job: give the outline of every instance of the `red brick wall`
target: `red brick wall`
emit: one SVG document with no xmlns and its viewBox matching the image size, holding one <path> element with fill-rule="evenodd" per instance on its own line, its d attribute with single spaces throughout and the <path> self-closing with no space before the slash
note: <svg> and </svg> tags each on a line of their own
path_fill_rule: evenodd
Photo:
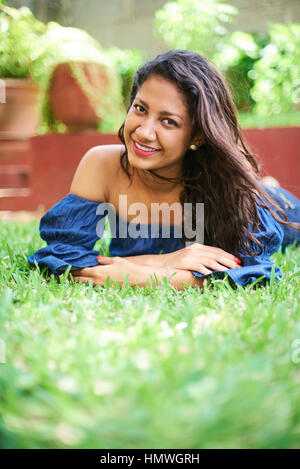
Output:
<svg viewBox="0 0 300 469">
<path fill-rule="evenodd" d="M 119 143 L 117 136 L 112 134 L 87 133 L 77 134 L 53 134 L 36 136 L 27 141 L 15 142 L 0 141 L 0 195 L 0 210 L 36 210 L 40 205 L 48 209 L 68 193 L 74 173 L 83 155 L 93 146 L 107 144 Z M 251 148 L 259 157 L 262 171 L 262 175 L 269 175 L 277 178 L 282 186 L 300 198 L 300 127 L 288 127 L 284 128 L 248 129 L 243 132 Z"/>
</svg>

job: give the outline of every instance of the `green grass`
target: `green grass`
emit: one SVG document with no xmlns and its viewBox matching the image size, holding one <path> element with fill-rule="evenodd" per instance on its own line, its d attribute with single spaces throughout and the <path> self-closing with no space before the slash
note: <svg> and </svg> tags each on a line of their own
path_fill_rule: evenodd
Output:
<svg viewBox="0 0 300 469">
<path fill-rule="evenodd" d="M 68 283 L 58 284 L 54 279 L 44 280 L 39 272 L 29 267 L 26 257 L 44 244 L 39 238 L 37 222 L 19 223 L 1 221 L 0 225 L 1 263 L 0 337 L 6 348 L 5 363 L 0 364 L 0 448 L 300 448 L 300 346 L 295 348 L 295 339 L 300 339 L 299 272 L 300 250 L 294 247 L 288 248 L 285 254 L 278 252 L 273 256 L 285 273 L 282 281 L 257 289 L 249 287 L 233 290 L 225 281 L 215 281 L 213 290 L 193 288 L 178 292 L 166 286 L 135 291 L 127 287 L 120 290 Z M 108 239 L 98 242 L 107 249 Z"/>
<path fill-rule="evenodd" d="M 242 128 L 256 128 L 273 127 L 300 126 L 300 111 L 292 111 L 288 113 L 283 113 L 266 116 L 259 116 L 249 112 L 238 112 L 238 121 Z"/>
</svg>

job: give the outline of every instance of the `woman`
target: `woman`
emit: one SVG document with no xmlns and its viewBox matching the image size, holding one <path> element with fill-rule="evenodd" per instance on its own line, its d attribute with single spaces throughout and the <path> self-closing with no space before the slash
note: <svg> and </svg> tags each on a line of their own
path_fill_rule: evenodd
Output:
<svg viewBox="0 0 300 469">
<path fill-rule="evenodd" d="M 132 89 L 131 103 L 126 120 L 118 133 L 123 145 L 98 146 L 89 150 L 79 164 L 68 195 L 46 213 L 41 219 L 40 228 L 41 237 L 49 243 L 29 258 L 30 265 L 46 266 L 57 276 L 70 265 L 75 281 L 104 285 L 108 278 L 123 283 L 125 277 L 130 286 L 145 286 L 150 278 L 156 286 L 166 277 L 175 288 L 182 289 L 186 285 L 203 287 L 204 278 L 212 276 L 223 278 L 227 274 L 232 284 L 245 285 L 256 280 L 264 282 L 270 279 L 272 266 L 277 280 L 281 275 L 280 269 L 270 261 L 270 257 L 284 242 L 285 229 L 289 229 L 289 242 L 299 239 L 298 225 L 289 223 L 285 214 L 280 193 L 275 190 L 271 194 L 259 181 L 256 161 L 244 142 L 236 119 L 234 105 L 224 80 L 217 71 L 204 57 L 189 51 L 174 50 L 163 54 L 146 64 L 137 72 Z M 109 257 L 99 256 L 92 248 L 102 234 L 104 218 L 107 212 L 114 225 Z M 289 219 L 295 222 L 299 214 L 299 201 L 286 192 L 286 201 L 296 200 L 296 205 L 289 209 Z M 167 214 L 171 216 L 166 225 Z"/>
</svg>

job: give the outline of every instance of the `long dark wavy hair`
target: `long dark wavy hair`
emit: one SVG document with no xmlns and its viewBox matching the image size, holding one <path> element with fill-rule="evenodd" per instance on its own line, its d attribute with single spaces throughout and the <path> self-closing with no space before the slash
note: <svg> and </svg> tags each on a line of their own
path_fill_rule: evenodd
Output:
<svg viewBox="0 0 300 469">
<path fill-rule="evenodd" d="M 199 54 L 186 50 L 171 50 L 144 64 L 136 73 L 130 97 L 130 108 L 140 87 L 150 76 L 157 75 L 166 79 L 175 84 L 184 95 L 193 124 L 193 138 L 201 134 L 205 136 L 205 142 L 195 151 L 187 150 L 183 162 L 182 174 L 179 179 L 169 178 L 156 174 L 154 170 L 147 170 L 153 175 L 166 181 L 181 184 L 183 189 L 180 195 L 181 204 L 188 202 L 193 204 L 193 224 L 195 227 L 195 204 L 199 202 L 204 203 L 205 209 L 204 241 L 206 245 L 214 246 L 237 255 L 242 252 L 253 256 L 262 252 L 262 245 L 253 233 L 259 226 L 257 204 L 268 209 L 278 222 L 299 229 L 300 225 L 287 222 L 287 217 L 284 211 L 264 190 L 259 181 L 259 169 L 255 158 L 245 143 L 236 116 L 236 109 L 227 86 L 222 76 L 208 60 Z M 128 160 L 127 149 L 120 157 L 121 166 L 130 179 L 134 174 Z M 125 146 L 123 123 L 117 135 Z M 273 209 L 282 214 L 282 219 Z"/>
</svg>

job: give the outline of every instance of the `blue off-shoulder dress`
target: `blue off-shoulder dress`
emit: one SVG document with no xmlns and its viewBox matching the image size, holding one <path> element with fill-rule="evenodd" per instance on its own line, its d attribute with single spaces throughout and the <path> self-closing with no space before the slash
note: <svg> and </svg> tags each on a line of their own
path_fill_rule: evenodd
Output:
<svg viewBox="0 0 300 469">
<path fill-rule="evenodd" d="M 88 200 L 72 193 L 68 193 L 64 198 L 50 209 L 40 220 L 40 237 L 47 242 L 47 246 L 40 249 L 27 259 L 32 266 L 37 264 L 40 268 L 47 267 L 56 277 L 70 266 L 72 270 L 99 265 L 97 258 L 100 252 L 93 250 L 96 242 L 103 235 L 105 216 L 109 211 L 105 210 L 106 204 Z M 243 286 L 258 280 L 263 283 L 270 281 L 273 264 L 275 269 L 275 278 L 278 282 L 282 274 L 278 266 L 270 261 L 270 256 L 278 250 L 280 246 L 285 247 L 293 242 L 300 243 L 300 234 L 294 230 L 278 223 L 267 209 L 258 206 L 259 226 L 255 234 L 262 244 L 263 252 L 257 256 L 243 255 L 239 256 L 242 261 L 242 268 L 230 269 L 223 272 L 215 271 L 208 275 L 204 275 L 196 271 L 191 272 L 198 277 L 207 277 L 214 276 L 221 279 L 227 274 L 234 284 Z M 170 226 L 170 235 L 166 238 L 162 225 L 147 225 L 137 224 L 136 234 L 140 231 L 140 236 L 129 234 L 128 228 L 129 223 L 116 216 L 114 230 L 110 245 L 110 255 L 123 257 L 150 254 L 168 253 L 181 249 L 185 246 L 184 241 L 176 232 L 176 227 Z M 300 201 L 282 188 L 271 189 L 264 187 L 270 194 L 286 211 L 289 221 L 300 222 Z"/>
</svg>

